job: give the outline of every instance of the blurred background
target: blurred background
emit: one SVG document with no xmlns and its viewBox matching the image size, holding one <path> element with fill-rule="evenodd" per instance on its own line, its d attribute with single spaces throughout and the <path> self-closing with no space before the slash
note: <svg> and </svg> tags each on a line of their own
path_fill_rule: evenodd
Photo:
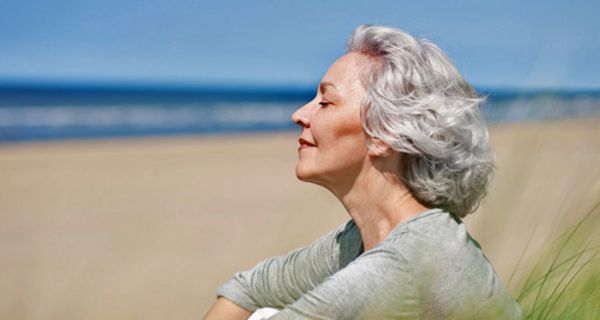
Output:
<svg viewBox="0 0 600 320">
<path fill-rule="evenodd" d="M 488 196 L 477 213 L 466 219 L 467 226 L 516 298 L 522 292 L 525 282 L 551 241 L 588 215 L 578 232 L 580 243 L 598 244 L 593 236 L 600 220 L 593 208 L 600 200 L 600 26 L 597 17 L 600 5 L 593 1 L 428 1 L 405 3 L 394 1 L 219 1 L 19 1 L 7 0 L 0 2 L 0 152 L 0 319 L 199 318 L 215 300 L 214 289 L 238 271 L 247 269 L 263 259 L 305 245 L 349 218 L 341 206 L 326 190 L 298 182 L 294 175 L 298 129 L 289 119 L 293 111 L 315 95 L 316 85 L 331 63 L 344 53 L 347 39 L 354 28 L 364 23 L 394 26 L 438 44 L 455 63 L 466 79 L 488 98 L 483 108 L 497 156 L 497 171 Z"/>
</svg>

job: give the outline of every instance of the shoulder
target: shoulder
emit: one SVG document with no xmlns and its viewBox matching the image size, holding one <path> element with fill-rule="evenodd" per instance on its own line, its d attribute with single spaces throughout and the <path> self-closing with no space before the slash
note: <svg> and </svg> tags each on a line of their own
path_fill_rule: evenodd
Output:
<svg viewBox="0 0 600 320">
<path fill-rule="evenodd" d="M 440 288 L 448 289 L 448 285 L 455 284 L 454 288 L 466 286 L 465 280 L 476 287 L 480 285 L 473 282 L 483 281 L 494 273 L 493 269 L 481 251 L 470 238 L 464 226 L 460 221 L 455 219 L 447 212 L 440 210 L 434 210 L 410 220 L 396 228 L 392 233 L 380 246 L 382 250 L 394 252 L 396 257 L 402 260 L 405 270 L 410 270 L 417 286 L 429 293 Z"/>
<path fill-rule="evenodd" d="M 412 280 L 416 288 L 425 295 L 425 299 L 434 306 L 431 310 L 441 313 L 432 314 L 432 318 L 448 318 L 448 315 L 486 315 L 490 313 L 498 313 L 511 312 L 516 309 L 516 304 L 508 292 L 503 286 L 500 279 L 474 239 L 470 237 L 462 222 L 446 212 L 439 210 L 416 218 L 400 226 L 382 243 L 382 247 L 394 252 L 403 257 L 407 269 L 411 271 Z M 480 304 L 476 307 L 464 309 L 465 303 L 477 298 Z"/>
<path fill-rule="evenodd" d="M 457 254 L 475 253 L 479 250 L 479 246 L 469 235 L 463 223 L 458 219 L 449 213 L 440 209 L 432 209 L 403 223 L 395 228 L 390 235 L 382 244 L 388 247 L 393 248 L 408 257 L 416 255 L 421 256 L 426 253 L 443 255 L 448 254 L 454 256 Z"/>
</svg>

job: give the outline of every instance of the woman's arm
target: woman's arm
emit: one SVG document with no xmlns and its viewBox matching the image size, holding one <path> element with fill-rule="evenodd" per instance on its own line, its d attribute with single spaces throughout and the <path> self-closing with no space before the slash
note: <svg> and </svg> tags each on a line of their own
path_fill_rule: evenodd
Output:
<svg viewBox="0 0 600 320">
<path fill-rule="evenodd" d="M 338 271 L 345 264 L 344 260 L 349 260 L 352 253 L 352 243 L 360 245 L 360 235 L 354 224 L 350 221 L 305 247 L 295 250 L 284 256 L 273 257 L 262 262 L 249 271 L 236 273 L 232 279 L 220 287 L 217 292 L 218 296 L 226 298 L 243 308 L 250 311 L 265 307 L 283 308 L 297 300 L 304 294 L 313 289 L 331 275 Z"/>
<path fill-rule="evenodd" d="M 251 314 L 251 312 L 224 298 L 220 297 L 217 301 L 207 313 L 202 320 L 220 320 L 224 319 L 233 320 L 246 320 Z"/>
<path fill-rule="evenodd" d="M 269 319 L 276 320 L 321 319 L 325 320 L 350 319 L 418 319 L 421 311 L 419 291 L 415 285 L 412 271 L 408 263 L 399 252 L 385 248 L 375 248 L 365 253 L 345 268 L 334 274 L 317 287 L 304 295 L 297 301 Z"/>
</svg>

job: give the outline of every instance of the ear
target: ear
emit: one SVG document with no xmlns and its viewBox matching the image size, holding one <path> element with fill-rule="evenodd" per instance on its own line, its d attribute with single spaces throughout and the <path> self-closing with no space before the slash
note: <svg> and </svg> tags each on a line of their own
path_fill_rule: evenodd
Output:
<svg viewBox="0 0 600 320">
<path fill-rule="evenodd" d="M 368 155 L 374 157 L 386 157 L 390 155 L 392 151 L 391 147 L 382 140 L 378 138 L 374 137 L 373 137 L 369 139 L 368 146 Z"/>
</svg>

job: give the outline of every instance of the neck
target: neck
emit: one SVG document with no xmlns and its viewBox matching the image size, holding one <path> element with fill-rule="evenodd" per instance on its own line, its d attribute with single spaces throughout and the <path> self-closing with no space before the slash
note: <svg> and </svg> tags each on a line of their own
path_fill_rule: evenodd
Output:
<svg viewBox="0 0 600 320">
<path fill-rule="evenodd" d="M 352 185 L 345 188 L 344 192 L 338 193 L 332 190 L 340 200 L 359 229 L 365 251 L 369 250 L 387 238 L 393 229 L 401 223 L 429 209 L 416 200 L 405 185 L 400 182 L 396 175 L 367 164 L 353 181 Z"/>
</svg>

